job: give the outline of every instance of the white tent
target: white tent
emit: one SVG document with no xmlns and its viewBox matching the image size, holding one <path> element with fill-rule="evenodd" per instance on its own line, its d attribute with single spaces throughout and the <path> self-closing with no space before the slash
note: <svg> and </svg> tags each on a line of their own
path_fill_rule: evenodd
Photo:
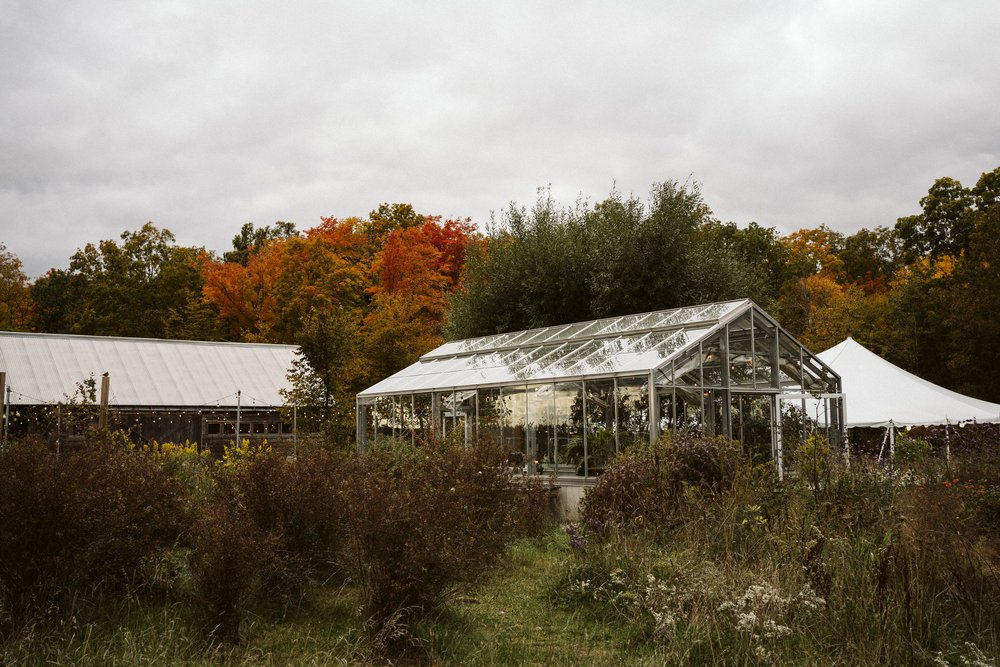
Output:
<svg viewBox="0 0 1000 667">
<path fill-rule="evenodd" d="M 846 427 L 875 427 L 956 424 L 969 421 L 984 422 L 1000 422 L 1000 405 L 966 396 L 929 382 L 894 365 L 849 337 L 841 343 L 817 355 L 825 363 L 841 376 L 845 395 Z"/>
</svg>

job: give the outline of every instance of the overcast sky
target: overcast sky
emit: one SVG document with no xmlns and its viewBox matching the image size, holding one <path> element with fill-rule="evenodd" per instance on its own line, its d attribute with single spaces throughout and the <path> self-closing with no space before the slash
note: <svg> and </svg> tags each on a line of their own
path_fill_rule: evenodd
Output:
<svg viewBox="0 0 1000 667">
<path fill-rule="evenodd" d="M 600 2 L 258 2 L 254 0 L 179 2 L 0 0 L 0 241 L 21 258 L 31 277 L 65 265 L 76 248 L 152 222 L 175 232 L 179 243 L 224 250 L 242 224 L 287 220 L 308 229 L 323 216 L 365 215 L 383 201 L 412 203 L 421 213 L 471 217 L 481 225 L 510 201 L 531 204 L 539 186 L 548 186 L 559 201 L 603 198 L 613 188 L 645 196 L 653 182 L 694 177 L 717 218 L 742 224 L 754 221 L 786 231 L 826 224 L 848 233 L 918 211 L 918 200 L 939 176 L 953 176 L 968 185 L 1000 164 L 1000 12 L 995 2 Z"/>
</svg>

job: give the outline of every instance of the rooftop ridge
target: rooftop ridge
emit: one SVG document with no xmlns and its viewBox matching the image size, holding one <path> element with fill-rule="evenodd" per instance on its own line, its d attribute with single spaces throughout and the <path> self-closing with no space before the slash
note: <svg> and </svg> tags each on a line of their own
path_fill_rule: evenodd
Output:
<svg viewBox="0 0 1000 667">
<path fill-rule="evenodd" d="M 300 347 L 296 345 L 273 343 L 230 341 L 214 341 L 141 337 L 113 336 L 36 332 L 0 331 L 0 337 L 24 337 L 50 339 L 63 339 L 105 341 L 118 341 L 181 344 L 220 346 L 261 347 L 269 347 L 283 349 Z"/>
</svg>

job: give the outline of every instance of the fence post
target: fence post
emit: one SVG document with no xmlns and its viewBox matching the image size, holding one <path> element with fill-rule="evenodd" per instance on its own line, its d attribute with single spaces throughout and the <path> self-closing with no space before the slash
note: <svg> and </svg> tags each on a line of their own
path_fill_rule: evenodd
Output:
<svg viewBox="0 0 1000 667">
<path fill-rule="evenodd" d="M 100 409 L 99 416 L 99 428 L 102 430 L 106 429 L 108 424 L 108 411 L 109 389 L 109 373 L 105 372 L 102 376 L 101 381 Z"/>
<path fill-rule="evenodd" d="M 3 418 L 2 438 L 3 443 L 6 444 L 8 431 L 8 421 L 9 415 L 7 407 L 7 400 L 9 397 L 9 392 L 6 386 L 6 374 L 4 371 L 0 371 L 0 414 Z"/>
</svg>

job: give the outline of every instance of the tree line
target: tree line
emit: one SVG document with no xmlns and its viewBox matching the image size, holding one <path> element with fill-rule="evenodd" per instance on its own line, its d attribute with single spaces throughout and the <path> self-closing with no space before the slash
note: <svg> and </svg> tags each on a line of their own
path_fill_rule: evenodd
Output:
<svg viewBox="0 0 1000 667">
<path fill-rule="evenodd" d="M 982 398 L 1000 401 L 1000 315 L 1000 166 L 968 188 L 953 178 L 936 179 L 920 202 L 921 213 L 848 235 L 822 225 L 785 234 L 755 222 L 743 227 L 716 219 L 695 183 L 670 181 L 654 185 L 646 198 L 612 192 L 598 203 L 559 204 L 544 190 L 530 207 L 512 204 L 480 231 L 470 221 L 418 213 L 409 204 L 383 204 L 363 218 L 326 218 L 306 231 L 284 220 L 260 227 L 247 222 L 233 238 L 232 249 L 219 255 L 202 247 L 179 246 L 171 232 L 149 223 L 116 239 L 89 243 L 71 256 L 67 268 L 54 268 L 30 282 L 17 256 L 0 243 L 0 329 L 85 334 L 299 344 L 304 358 L 294 371 L 296 400 L 324 406 L 349 433 L 354 393 L 407 365 L 444 340 L 741 297 L 752 297 L 813 351 L 822 351 L 849 335 L 895 363 L 930 380 Z"/>
</svg>

